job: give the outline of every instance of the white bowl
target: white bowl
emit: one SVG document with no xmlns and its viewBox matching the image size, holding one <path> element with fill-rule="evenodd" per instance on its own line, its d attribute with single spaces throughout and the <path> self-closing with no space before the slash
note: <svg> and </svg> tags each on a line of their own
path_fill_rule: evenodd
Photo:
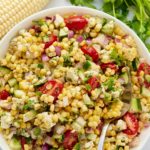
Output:
<svg viewBox="0 0 150 150">
<path fill-rule="evenodd" d="M 0 43 L 0 56 L 1 58 L 4 57 L 8 47 L 10 41 L 17 33 L 20 29 L 29 27 L 31 25 L 32 21 L 50 15 L 50 16 L 53 15 L 58 14 L 58 13 L 62 15 L 70 13 L 83 14 L 87 14 L 95 16 L 103 17 L 107 19 L 113 19 L 117 25 L 118 24 L 127 34 L 130 34 L 134 39 L 138 48 L 138 51 L 141 57 L 145 58 L 148 63 L 150 64 L 150 54 L 147 49 L 143 43 L 133 30 L 132 30 L 126 25 L 117 19 L 101 11 L 96 10 L 88 8 L 83 7 L 67 6 L 65 7 L 58 7 L 45 10 L 35 14 L 27 18 L 18 24 L 6 34 Z M 139 146 L 131 150 L 140 150 L 144 149 L 144 147 L 149 138 L 150 141 L 150 127 L 145 129 L 144 129 L 140 135 L 140 142 Z M 1 134 L 0 139 L 0 148 L 3 150 L 9 150 L 8 146 L 2 136 Z"/>
</svg>

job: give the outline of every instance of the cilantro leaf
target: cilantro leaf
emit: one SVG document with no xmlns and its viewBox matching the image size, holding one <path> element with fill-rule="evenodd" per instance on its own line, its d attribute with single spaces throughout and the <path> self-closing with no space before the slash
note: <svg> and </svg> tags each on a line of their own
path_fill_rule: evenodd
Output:
<svg viewBox="0 0 150 150">
<path fill-rule="evenodd" d="M 116 49 L 113 49 L 110 55 L 111 59 L 112 59 L 120 66 L 123 60 L 123 58 L 118 54 Z"/>
</svg>

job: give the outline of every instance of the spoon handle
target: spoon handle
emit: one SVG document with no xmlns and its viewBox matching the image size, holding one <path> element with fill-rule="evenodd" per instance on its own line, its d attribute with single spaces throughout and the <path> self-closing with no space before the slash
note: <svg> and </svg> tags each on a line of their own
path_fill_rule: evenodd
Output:
<svg viewBox="0 0 150 150">
<path fill-rule="evenodd" d="M 100 138 L 98 146 L 98 150 L 103 150 L 104 143 L 107 130 L 109 126 L 110 122 L 108 122 L 104 124 Z"/>
</svg>

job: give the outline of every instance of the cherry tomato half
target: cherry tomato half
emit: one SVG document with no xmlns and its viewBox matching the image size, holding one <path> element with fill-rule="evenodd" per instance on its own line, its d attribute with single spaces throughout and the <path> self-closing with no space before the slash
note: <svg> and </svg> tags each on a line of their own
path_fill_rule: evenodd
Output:
<svg viewBox="0 0 150 150">
<path fill-rule="evenodd" d="M 72 16 L 67 18 L 66 17 L 65 22 L 67 27 L 71 30 L 80 30 L 84 28 L 87 24 L 88 22 L 84 17 L 80 16 Z"/>
<path fill-rule="evenodd" d="M 26 150 L 25 149 L 24 145 L 26 144 L 26 140 L 25 137 L 22 136 L 20 140 L 21 145 L 22 149 L 22 150 Z"/>
<path fill-rule="evenodd" d="M 147 82 L 145 78 L 140 76 L 141 71 L 143 71 L 145 75 L 150 75 L 150 65 L 149 65 L 146 63 L 141 63 L 138 68 L 137 73 L 139 84 L 142 85 L 144 84 L 146 88 L 149 88 L 150 87 L 150 83 L 148 81 Z"/>
<path fill-rule="evenodd" d="M 100 85 L 99 81 L 98 81 L 97 77 L 94 76 L 94 77 L 89 78 L 88 82 L 91 87 L 92 90 L 94 90 L 94 89 L 99 87 Z"/>
<path fill-rule="evenodd" d="M 5 90 L 4 90 L 0 92 L 0 100 L 5 100 L 10 96 L 9 92 L 8 92 Z"/>
<path fill-rule="evenodd" d="M 65 133 L 63 143 L 64 148 L 70 150 L 72 150 L 74 146 L 78 141 L 78 136 L 77 132 L 72 132 L 71 130 L 67 130 Z"/>
<path fill-rule="evenodd" d="M 138 133 L 139 125 L 138 119 L 136 117 L 133 113 L 127 112 L 124 117 L 124 121 L 125 120 L 127 125 L 127 129 L 123 131 L 125 134 L 132 136 L 134 136 Z"/>
<path fill-rule="evenodd" d="M 118 68 L 116 64 L 112 62 L 108 62 L 110 63 L 101 63 L 100 66 L 103 72 L 105 72 L 107 68 L 109 68 L 115 71 L 116 73 L 118 69 Z"/>
<path fill-rule="evenodd" d="M 56 35 L 52 35 L 49 39 L 50 39 L 49 42 L 46 42 L 44 48 L 45 49 L 46 49 L 50 46 L 56 41 L 57 41 L 57 36 Z"/>
<path fill-rule="evenodd" d="M 85 54 L 90 55 L 88 56 L 92 57 L 93 61 L 96 62 L 99 60 L 99 55 L 95 48 L 91 46 L 85 45 L 81 47 L 81 49 L 84 53 Z"/>
<path fill-rule="evenodd" d="M 55 100 L 57 99 L 59 95 L 62 91 L 63 87 L 63 84 L 59 81 L 55 80 L 51 80 L 47 82 L 46 83 L 38 89 L 44 94 L 48 94 L 53 96 Z"/>
<path fill-rule="evenodd" d="M 149 65 L 146 63 L 141 63 L 138 68 L 137 74 L 140 75 L 140 72 L 143 71 L 144 71 L 145 74 L 149 74 L 150 76 L 150 65 Z"/>
</svg>

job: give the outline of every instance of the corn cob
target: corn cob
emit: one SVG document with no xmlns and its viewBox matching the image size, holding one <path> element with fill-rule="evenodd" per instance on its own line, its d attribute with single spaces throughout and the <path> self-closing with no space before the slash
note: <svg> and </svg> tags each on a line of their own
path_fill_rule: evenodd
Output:
<svg viewBox="0 0 150 150">
<path fill-rule="evenodd" d="M 20 21 L 24 19 L 26 17 L 40 10 L 48 4 L 49 0 L 0 0 L 0 39 L 16 24 Z"/>
</svg>

